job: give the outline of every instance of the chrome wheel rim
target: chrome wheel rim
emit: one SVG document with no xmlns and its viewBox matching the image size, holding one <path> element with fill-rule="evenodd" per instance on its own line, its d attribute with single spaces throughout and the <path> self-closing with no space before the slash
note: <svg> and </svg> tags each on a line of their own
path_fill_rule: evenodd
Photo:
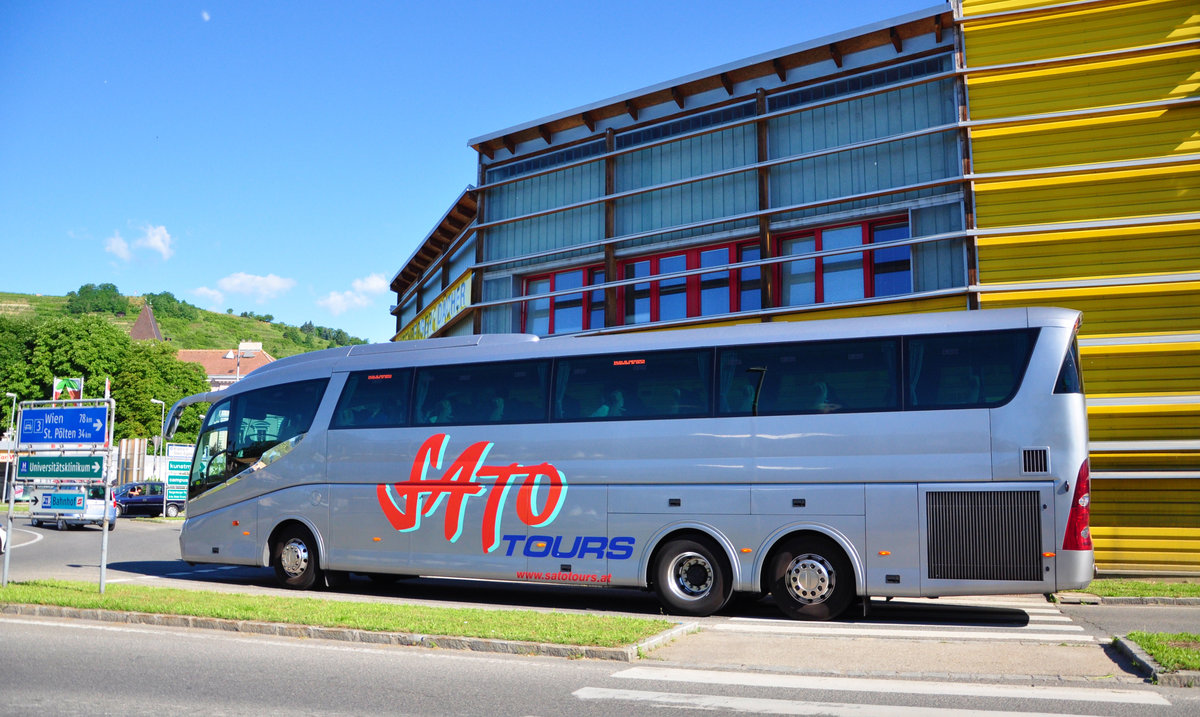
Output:
<svg viewBox="0 0 1200 717">
<path fill-rule="evenodd" d="M 305 542 L 297 538 L 291 538 L 283 545 L 280 557 L 280 563 L 285 574 L 292 578 L 297 578 L 304 574 L 309 564 L 309 551 Z"/>
<path fill-rule="evenodd" d="M 689 552 L 681 554 L 675 558 L 671 565 L 669 586 L 672 592 L 679 597 L 686 600 L 696 600 L 707 596 L 713 588 L 715 577 L 713 567 L 707 558 L 697 552 Z"/>
<path fill-rule="evenodd" d="M 800 603 L 807 604 L 816 604 L 825 601 L 833 592 L 836 581 L 836 573 L 831 563 L 822 556 L 814 554 L 804 554 L 794 558 L 787 567 L 784 577 L 790 597 Z"/>
</svg>

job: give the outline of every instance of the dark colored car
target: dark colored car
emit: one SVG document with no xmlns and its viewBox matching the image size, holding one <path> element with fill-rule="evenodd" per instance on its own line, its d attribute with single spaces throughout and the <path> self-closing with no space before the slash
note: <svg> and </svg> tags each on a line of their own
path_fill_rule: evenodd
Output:
<svg viewBox="0 0 1200 717">
<path fill-rule="evenodd" d="M 119 514 L 123 516 L 156 516 L 164 514 L 168 517 L 174 517 L 184 510 L 185 505 L 183 501 L 166 501 L 164 511 L 164 484 L 160 482 L 139 482 L 126 484 L 117 488 L 114 493 L 114 497 Z"/>
</svg>

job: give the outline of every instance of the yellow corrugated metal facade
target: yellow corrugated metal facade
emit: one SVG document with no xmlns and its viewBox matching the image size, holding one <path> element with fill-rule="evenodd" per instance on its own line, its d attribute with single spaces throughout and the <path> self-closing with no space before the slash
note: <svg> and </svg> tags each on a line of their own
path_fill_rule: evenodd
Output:
<svg viewBox="0 0 1200 717">
<path fill-rule="evenodd" d="M 1098 566 L 1107 571 L 1200 571 L 1200 7 L 1192 0 L 1038 2 L 1033 0 L 964 0 L 955 8 L 960 24 L 967 99 L 978 274 L 975 287 L 980 308 L 1054 304 L 1084 311 L 1081 345 L 1091 428 L 1093 484 L 1093 528 Z"/>
</svg>

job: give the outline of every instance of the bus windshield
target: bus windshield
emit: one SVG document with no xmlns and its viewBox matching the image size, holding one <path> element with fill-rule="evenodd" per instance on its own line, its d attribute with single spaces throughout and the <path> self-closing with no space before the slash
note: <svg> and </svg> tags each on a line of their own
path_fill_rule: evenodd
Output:
<svg viewBox="0 0 1200 717">
<path fill-rule="evenodd" d="M 287 453 L 309 429 L 329 379 L 321 379 L 270 387 L 245 393 L 223 401 L 216 402 L 210 410 L 199 438 L 189 483 L 189 499 L 222 485 L 249 468 L 265 466 Z"/>
</svg>

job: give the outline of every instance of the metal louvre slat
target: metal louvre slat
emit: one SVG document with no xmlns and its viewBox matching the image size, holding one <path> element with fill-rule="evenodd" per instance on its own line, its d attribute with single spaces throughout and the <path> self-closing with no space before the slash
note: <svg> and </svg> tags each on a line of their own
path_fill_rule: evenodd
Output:
<svg viewBox="0 0 1200 717">
<path fill-rule="evenodd" d="M 929 579 L 1041 581 L 1040 525 L 1038 491 L 929 491 L 927 495 L 928 547 L 928 575 Z"/>
</svg>

